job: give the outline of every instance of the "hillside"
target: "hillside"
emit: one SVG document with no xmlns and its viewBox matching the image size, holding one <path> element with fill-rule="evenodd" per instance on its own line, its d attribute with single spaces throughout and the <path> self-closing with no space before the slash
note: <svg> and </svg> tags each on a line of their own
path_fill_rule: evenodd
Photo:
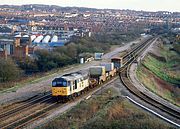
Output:
<svg viewBox="0 0 180 129">
<path fill-rule="evenodd" d="M 168 44 L 162 40 L 161 40 L 157 46 L 156 46 L 152 52 L 147 55 L 143 61 L 142 61 L 137 70 L 137 74 L 138 78 L 147 88 L 153 92 L 177 105 L 180 105 L 180 65 L 179 67 L 180 61 L 180 56 L 177 48 L 179 48 L 176 46 L 180 46 L 180 44 L 176 43 L 172 44 L 168 43 Z"/>
</svg>

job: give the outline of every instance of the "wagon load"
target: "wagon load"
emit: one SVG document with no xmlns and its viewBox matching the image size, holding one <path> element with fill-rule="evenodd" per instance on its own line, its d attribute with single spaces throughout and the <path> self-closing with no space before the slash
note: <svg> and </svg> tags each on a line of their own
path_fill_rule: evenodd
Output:
<svg viewBox="0 0 180 129">
<path fill-rule="evenodd" d="M 99 65 L 104 66 L 105 66 L 106 72 L 106 79 L 110 79 L 111 77 L 115 76 L 116 72 L 116 68 L 114 67 L 114 63 L 110 62 L 108 63 L 102 63 Z"/>
<path fill-rule="evenodd" d="M 105 68 L 106 72 L 110 72 L 110 71 L 114 70 L 114 63 L 102 63 L 99 65 L 104 66 L 105 66 Z"/>
<path fill-rule="evenodd" d="M 92 81 L 93 80 L 97 80 L 95 81 L 99 83 L 97 84 L 104 83 L 102 82 L 106 81 L 106 77 L 105 66 L 93 66 L 89 68 L 90 80 L 91 83 Z"/>
<path fill-rule="evenodd" d="M 91 77 L 92 76 L 100 76 L 105 75 L 105 66 L 94 66 L 90 67 L 89 72 Z"/>
</svg>

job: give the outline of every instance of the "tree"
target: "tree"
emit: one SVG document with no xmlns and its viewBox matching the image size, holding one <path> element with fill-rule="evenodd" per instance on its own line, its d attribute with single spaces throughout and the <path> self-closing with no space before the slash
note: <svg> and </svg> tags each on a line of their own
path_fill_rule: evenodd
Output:
<svg viewBox="0 0 180 129">
<path fill-rule="evenodd" d="M 0 82 L 5 82 L 9 81 L 14 80 L 20 77 L 21 71 L 13 61 L 14 60 L 8 59 L 6 59 L 0 58 Z"/>
<path fill-rule="evenodd" d="M 26 74 L 31 74 L 39 71 L 38 68 L 37 64 L 35 60 L 29 57 L 26 57 L 26 59 L 18 59 L 17 62 L 20 68 L 24 70 Z"/>
</svg>

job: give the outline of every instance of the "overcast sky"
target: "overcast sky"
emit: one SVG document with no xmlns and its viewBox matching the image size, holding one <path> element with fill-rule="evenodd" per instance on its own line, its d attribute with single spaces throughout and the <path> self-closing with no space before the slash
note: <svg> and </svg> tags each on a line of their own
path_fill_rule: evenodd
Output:
<svg viewBox="0 0 180 129">
<path fill-rule="evenodd" d="M 180 12 L 180 0 L 0 0 L 0 3 L 1 5 L 6 4 L 14 5 L 31 4 L 45 4 L 50 5 L 69 6 L 86 7 L 99 8 L 120 9 L 133 9 L 137 10 L 156 11 L 176 11 Z"/>
</svg>

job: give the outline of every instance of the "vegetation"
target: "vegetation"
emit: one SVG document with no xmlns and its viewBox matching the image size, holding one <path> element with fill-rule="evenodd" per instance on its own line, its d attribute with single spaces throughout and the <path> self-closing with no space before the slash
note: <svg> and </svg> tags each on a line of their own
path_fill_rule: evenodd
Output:
<svg viewBox="0 0 180 129">
<path fill-rule="evenodd" d="M 14 62 L 10 59 L 6 59 L 0 58 L 0 82 L 5 82 L 10 81 L 16 79 L 18 79 L 19 75 L 20 77 L 21 72 L 20 70 Z"/>
<path fill-rule="evenodd" d="M 176 51 L 179 55 L 180 53 L 180 43 L 177 43 L 173 44 L 173 48 L 175 52 Z"/>
<path fill-rule="evenodd" d="M 174 86 L 168 83 L 154 75 L 152 72 L 147 69 L 143 65 L 139 67 L 138 66 L 137 72 L 137 76 L 140 81 L 151 91 L 155 93 L 165 99 L 176 105 L 180 106 L 180 102 L 179 100 L 180 96 L 179 92 L 180 94 L 180 88 L 176 86 Z"/>
<path fill-rule="evenodd" d="M 126 42 L 134 39 L 139 36 L 137 33 L 129 33 L 125 34 L 119 33 L 113 33 L 107 34 L 97 34 L 90 38 L 87 37 L 83 38 L 73 38 L 72 42 L 71 42 L 66 45 L 62 47 L 56 48 L 56 49 L 52 51 L 44 50 L 39 50 L 35 52 L 36 58 L 37 59 L 33 59 L 27 58 L 26 61 L 20 60 L 18 60 L 18 63 L 21 69 L 25 70 L 25 73 L 29 74 L 30 73 L 37 72 L 41 71 L 40 72 L 48 71 L 55 68 L 64 67 L 64 66 L 73 64 L 79 62 L 80 55 L 83 53 L 89 53 L 102 52 L 104 53 L 110 50 L 110 45 L 115 44 L 119 44 L 119 46 L 122 42 Z"/>
<path fill-rule="evenodd" d="M 114 90 L 116 89 L 111 88 L 99 95 L 88 100 L 86 100 L 81 102 L 77 105 L 67 112 L 60 116 L 56 119 L 50 122 L 39 128 L 42 129 L 46 128 L 47 129 L 70 129 L 68 128 L 75 129 L 126 129 L 146 129 L 144 128 L 151 129 L 159 128 L 162 129 L 170 129 L 171 127 L 165 123 L 158 119 L 146 113 L 140 109 L 133 105 L 126 99 L 117 96 L 117 91 Z"/>
<path fill-rule="evenodd" d="M 79 62 L 80 57 L 79 56 L 83 53 L 89 53 L 102 52 L 106 52 L 109 50 L 110 46 L 111 45 L 106 44 L 105 46 L 103 43 L 96 42 L 91 39 L 87 38 L 80 38 L 76 39 L 75 38 L 74 42 L 68 43 L 67 45 L 60 47 L 57 48 L 52 51 L 44 50 L 38 50 L 35 52 L 35 56 L 37 56 L 33 59 L 28 57 L 24 60 L 25 59 L 18 59 L 17 62 L 20 68 L 24 70 L 26 74 L 29 74 L 39 72 L 46 72 L 55 68 L 59 68 Z"/>
<path fill-rule="evenodd" d="M 151 71 L 157 76 L 166 81 L 177 85 L 180 84 L 180 74 L 178 73 L 174 73 L 174 75 L 171 71 L 171 69 L 173 66 L 177 66 L 178 64 L 179 63 L 175 61 L 173 62 L 174 61 L 163 62 L 158 60 L 151 56 L 147 56 L 143 63 L 143 65 Z"/>
</svg>

